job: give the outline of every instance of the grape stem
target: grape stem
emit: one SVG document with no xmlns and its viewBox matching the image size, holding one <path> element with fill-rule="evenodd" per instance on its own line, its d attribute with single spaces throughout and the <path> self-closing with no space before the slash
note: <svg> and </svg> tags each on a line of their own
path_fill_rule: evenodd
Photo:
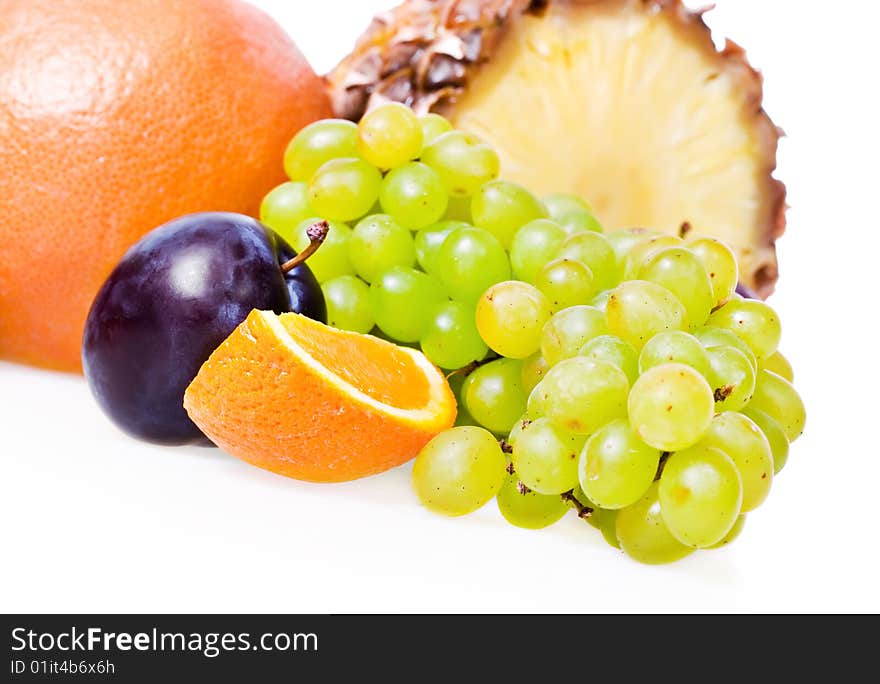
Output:
<svg viewBox="0 0 880 684">
<path fill-rule="evenodd" d="M 594 509 L 584 505 L 575 497 L 572 490 L 561 494 L 561 498 L 567 503 L 571 504 L 576 511 L 579 518 L 586 520 L 592 516 Z"/>
<path fill-rule="evenodd" d="M 491 357 L 478 361 L 476 360 L 471 362 L 465 366 L 456 370 L 454 370 L 447 374 L 446 378 L 447 380 L 457 375 L 461 375 L 466 377 L 482 366 L 487 364 L 492 361 L 497 360 L 498 356 L 492 355 Z"/>
<path fill-rule="evenodd" d="M 655 476 L 655 481 L 659 480 L 662 474 L 667 461 L 671 454 L 671 452 L 663 451 L 659 460 L 657 472 Z"/>
<path fill-rule="evenodd" d="M 305 262 L 309 257 L 313 255 L 324 242 L 330 230 L 330 224 L 325 220 L 321 220 L 309 226 L 306 230 L 306 234 L 310 241 L 309 245 L 301 252 L 280 266 L 282 273 L 287 274 L 298 266 Z"/>
<path fill-rule="evenodd" d="M 688 234 L 692 231 L 692 224 L 688 221 L 684 221 L 681 225 L 679 229 L 679 237 L 684 240 Z"/>
<path fill-rule="evenodd" d="M 499 440 L 499 445 L 503 453 L 508 454 L 513 454 L 513 448 L 511 444 L 503 438 Z M 508 466 L 508 472 L 512 475 L 514 472 L 512 462 Z"/>
</svg>

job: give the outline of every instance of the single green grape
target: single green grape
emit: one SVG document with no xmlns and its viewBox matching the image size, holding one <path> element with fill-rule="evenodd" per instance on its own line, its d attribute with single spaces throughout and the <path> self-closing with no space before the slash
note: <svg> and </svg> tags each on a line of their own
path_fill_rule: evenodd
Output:
<svg viewBox="0 0 880 684">
<path fill-rule="evenodd" d="M 543 198 L 543 202 L 551 219 L 555 221 L 559 221 L 571 214 L 586 213 L 591 213 L 593 209 L 589 202 L 580 196 L 572 194 L 554 194 Z"/>
<path fill-rule="evenodd" d="M 722 328 L 712 327 L 705 327 L 696 329 L 693 333 L 695 337 L 700 340 L 704 347 L 708 350 L 715 347 L 728 346 L 733 347 L 744 354 L 755 372 L 757 372 L 758 364 L 754 354 L 748 344 L 730 331 Z"/>
<path fill-rule="evenodd" d="M 474 227 L 455 228 L 446 238 L 437 253 L 435 268 L 449 296 L 453 299 L 474 304 L 488 288 L 496 284 L 510 279 L 511 273 L 507 255 L 502 245 L 490 232 Z"/>
<path fill-rule="evenodd" d="M 460 302 L 448 301 L 437 308 L 421 340 L 421 349 L 430 360 L 441 368 L 450 369 L 458 369 L 472 362 L 482 359 L 488 352 L 488 348 L 480 336 L 476 328 L 474 306 Z"/>
<path fill-rule="evenodd" d="M 551 495 L 559 495 L 574 488 L 578 481 L 578 455 L 584 443 L 584 438 L 568 432 L 553 421 L 546 418 L 540 418 L 524 424 L 519 422 L 519 429 L 512 444 L 513 450 L 511 456 L 517 477 L 530 489 L 540 494 Z"/>
<path fill-rule="evenodd" d="M 434 113 L 431 113 L 417 117 L 422 130 L 423 138 L 423 145 L 425 148 L 440 136 L 453 130 L 453 126 L 449 120 L 442 116 Z"/>
<path fill-rule="evenodd" d="M 301 182 L 285 182 L 275 188 L 264 197 L 260 209 L 260 221 L 278 233 L 289 242 L 290 237 L 301 222 L 314 215 L 308 203 L 308 184 Z"/>
<path fill-rule="evenodd" d="M 742 499 L 741 512 L 745 513 L 755 509 L 766 499 L 772 485 L 774 470 L 772 451 L 766 436 L 753 421 L 741 413 L 730 411 L 725 411 L 714 418 L 707 433 L 700 442 L 701 446 L 713 447 L 722 451 L 735 463 L 741 477 L 743 494 Z"/>
<path fill-rule="evenodd" d="M 647 342 L 640 353 L 638 361 L 640 374 L 656 366 L 668 363 L 679 363 L 691 366 L 707 379 L 710 379 L 711 367 L 709 356 L 706 350 L 697 338 L 687 333 L 680 331 L 665 331 L 657 334 Z"/>
<path fill-rule="evenodd" d="M 377 326 L 392 339 L 402 342 L 417 342 L 423 337 L 434 319 L 434 315 L 441 305 L 448 301 L 440 283 L 433 277 L 415 269 L 398 266 L 394 266 L 384 272 L 372 282 L 370 289 L 370 299 Z"/>
<path fill-rule="evenodd" d="M 558 495 L 545 495 L 529 490 L 525 485 L 521 483 L 516 475 L 507 475 L 496 498 L 499 510 L 505 519 L 514 526 L 534 530 L 546 528 L 560 520 L 568 510 L 568 504 Z"/>
<path fill-rule="evenodd" d="M 782 377 L 790 383 L 794 383 L 794 375 L 792 367 L 789 361 L 782 353 L 777 351 L 761 361 L 759 367 L 773 372 Z"/>
<path fill-rule="evenodd" d="M 713 291 L 713 308 L 721 305 L 728 301 L 734 292 L 737 284 L 739 275 L 736 255 L 725 243 L 713 238 L 701 238 L 687 241 L 686 245 L 702 263 L 710 278 Z"/>
<path fill-rule="evenodd" d="M 742 514 L 738 516 L 738 517 L 730 531 L 726 534 L 722 540 L 706 548 L 711 549 L 718 549 L 726 546 L 730 544 L 738 538 L 744 528 L 746 520 L 746 515 Z"/>
<path fill-rule="evenodd" d="M 714 298 L 711 280 L 702 263 L 691 251 L 681 247 L 671 247 L 654 251 L 643 260 L 638 272 L 638 279 L 653 282 L 664 287 L 674 294 L 685 307 L 691 328 L 701 327 L 709 317 L 714 303 Z"/>
<path fill-rule="evenodd" d="M 326 303 L 328 324 L 336 328 L 361 333 L 368 333 L 375 325 L 369 293 L 369 286 L 354 275 L 342 275 L 328 280 L 322 284 L 322 290 Z"/>
<path fill-rule="evenodd" d="M 544 326 L 541 336 L 541 352 L 548 363 L 552 366 L 563 360 L 577 356 L 581 348 L 588 342 L 598 336 L 609 334 L 604 314 L 600 310 L 584 305 L 567 308 L 554 314 Z"/>
<path fill-rule="evenodd" d="M 470 414 L 485 428 L 497 434 L 509 434 L 526 409 L 527 396 L 522 385 L 522 361 L 504 358 L 483 365 L 469 374 L 462 387 L 461 397 Z"/>
<path fill-rule="evenodd" d="M 738 411 L 744 408 L 750 401 L 755 388 L 756 374 L 749 360 L 739 349 L 728 346 L 710 347 L 707 352 L 711 368 L 710 374 L 706 375 L 714 392 L 716 401 L 716 412 L 727 411 Z"/>
<path fill-rule="evenodd" d="M 355 272 L 349 257 L 349 245 L 352 234 L 351 228 L 346 224 L 339 222 L 329 222 L 330 228 L 321 246 L 308 260 L 308 266 L 319 282 L 323 283 L 331 279 L 344 275 L 351 275 Z M 311 241 L 307 233 L 307 229 L 322 219 L 315 217 L 302 221 L 288 236 L 281 234 L 298 253 L 307 248 Z"/>
<path fill-rule="evenodd" d="M 609 297 L 606 309 L 606 317 L 609 331 L 630 344 L 639 352 L 655 334 L 670 330 L 686 330 L 688 326 L 687 313 L 680 301 L 667 289 L 659 285 L 645 281 L 634 280 L 624 282 L 612 291 Z"/>
<path fill-rule="evenodd" d="M 514 236 L 519 229 L 531 221 L 547 217 L 547 210 L 541 202 L 525 188 L 515 183 L 500 180 L 484 183 L 473 196 L 471 208 L 474 224 L 494 234 L 506 248 L 510 247 Z"/>
<path fill-rule="evenodd" d="M 476 323 L 481 336 L 490 349 L 502 356 L 523 360 L 540 350 L 543 327 L 551 316 L 550 306 L 545 296 L 533 286 L 519 281 L 506 281 L 492 286 L 479 299 L 476 311 Z"/>
<path fill-rule="evenodd" d="M 428 442 L 415 459 L 412 474 L 413 487 L 422 504 L 431 511 L 451 516 L 463 515 L 477 510 L 497 495 L 504 481 L 507 462 L 495 437 L 485 429 L 469 426 L 459 426 L 441 433 Z"/>
<path fill-rule="evenodd" d="M 418 230 L 435 223 L 443 216 L 447 208 L 448 197 L 439 176 L 428 166 L 419 162 L 409 162 L 390 171 L 382 182 L 379 194 L 380 203 L 383 211 L 392 216 L 402 225 L 412 230 Z"/>
<path fill-rule="evenodd" d="M 752 300 L 731 300 L 721 308 L 714 312 L 709 319 L 707 325 L 727 329 L 735 334 L 748 344 L 759 362 L 773 354 L 777 349 L 781 335 L 781 326 L 777 315 L 773 309 L 763 302 Z"/>
<path fill-rule="evenodd" d="M 647 445 L 638 438 L 626 419 L 618 419 L 605 425 L 591 435 L 579 456 L 579 485 L 590 499 L 604 509 L 619 509 L 633 504 L 642 498 L 654 480 L 658 469 L 661 452 Z"/>
<path fill-rule="evenodd" d="M 637 435 L 647 444 L 664 451 L 677 451 L 695 445 L 708 431 L 714 414 L 714 399 L 712 390 L 703 376 L 688 365 L 673 363 L 653 367 L 641 375 L 631 389 L 628 400 L 628 408 L 630 423 Z"/>
<path fill-rule="evenodd" d="M 698 445 L 671 455 L 664 466 L 659 482 L 659 499 L 662 517 L 672 535 L 685 545 L 700 548 L 710 547 L 718 543 L 730 532 L 740 513 L 743 496 L 743 486 L 739 471 L 729 456 L 719 449 L 708 446 Z"/>
<path fill-rule="evenodd" d="M 594 277 L 589 267 L 579 261 L 566 258 L 561 258 L 550 261 L 539 270 L 533 283 L 549 298 L 554 313 L 570 307 L 589 303 L 595 294 Z"/>
<path fill-rule="evenodd" d="M 316 122 L 305 127 L 290 141 L 284 154 L 283 163 L 286 174 L 293 181 L 309 182 L 317 170 L 327 162 L 339 158 L 353 158 L 358 157 L 357 143 L 358 131 L 356 124 L 346 120 L 331 119 Z"/>
<path fill-rule="evenodd" d="M 437 270 L 437 258 L 439 254 L 440 248 L 448 235 L 457 228 L 466 228 L 473 227 L 462 221 L 441 221 L 422 229 L 416 234 L 414 243 L 417 261 L 420 267 L 426 272 L 439 277 Z"/>
<path fill-rule="evenodd" d="M 747 407 L 743 412 L 748 417 L 761 429 L 768 441 L 773 456 L 774 474 L 778 474 L 783 468 L 787 462 L 789 453 L 789 442 L 783 430 L 778 423 L 765 412 L 752 407 Z"/>
<path fill-rule="evenodd" d="M 762 411 L 775 420 L 783 430 L 789 442 L 794 442 L 803 432 L 806 420 L 805 408 L 802 400 L 792 385 L 782 377 L 770 371 L 763 369 L 758 371 L 755 390 L 748 408 Z"/>
<path fill-rule="evenodd" d="M 682 246 L 683 242 L 680 238 L 668 235 L 650 235 L 652 236 L 646 237 L 632 245 L 626 255 L 623 266 L 623 280 L 630 280 L 636 279 L 642 264 L 650 255 L 659 250 L 670 247 L 678 247 Z"/>
<path fill-rule="evenodd" d="M 468 197 L 478 191 L 481 186 L 497 178 L 500 167 L 500 160 L 496 152 L 480 138 L 472 134 L 456 131 L 452 131 L 440 135 L 424 148 L 420 160 L 435 170 L 440 177 L 449 195 Z"/>
<path fill-rule="evenodd" d="M 537 275 L 544 265 L 553 259 L 565 238 L 565 234 L 558 224 L 548 219 L 537 219 L 522 226 L 516 233 L 513 238 L 510 249 L 510 260 L 514 277 L 519 280 L 534 283 Z"/>
<path fill-rule="evenodd" d="M 388 103 L 367 112 L 358 125 L 357 145 L 360 156 L 369 163 L 381 169 L 394 169 L 418 157 L 423 147 L 423 133 L 422 126 L 418 118 L 410 108 L 400 103 Z"/>
<path fill-rule="evenodd" d="M 551 368 L 529 396 L 528 414 L 542 415 L 554 420 L 564 429 L 580 435 L 589 435 L 613 420 L 625 417 L 629 383 L 623 371 L 613 364 L 603 361 L 595 361 L 581 356 L 562 361 Z"/>
<path fill-rule="evenodd" d="M 562 217 L 558 222 L 563 231 L 569 236 L 584 232 L 591 232 L 602 233 L 603 229 L 602 225 L 592 212 L 578 212 L 576 213 L 570 213 Z"/>
<path fill-rule="evenodd" d="M 563 243 L 558 253 L 558 257 L 577 260 L 589 267 L 594 277 L 594 283 L 597 291 L 614 287 L 619 281 L 619 274 L 615 252 L 611 244 L 604 235 L 594 232 L 579 232 L 568 237 Z"/>
<path fill-rule="evenodd" d="M 355 220 L 367 214 L 376 202 L 382 180 L 381 174 L 375 167 L 360 159 L 350 158 L 341 158 L 328 161 L 316 171 L 309 184 L 309 203 L 316 214 L 328 220 L 346 222 Z"/>
<path fill-rule="evenodd" d="M 524 392 L 530 393 L 534 388 L 543 378 L 549 369 L 549 365 L 540 352 L 536 353 L 523 360 L 522 373 L 522 384 Z"/>
<path fill-rule="evenodd" d="M 349 259 L 356 273 L 367 282 L 372 282 L 383 272 L 394 266 L 411 267 L 415 265 L 416 256 L 412 234 L 405 228 L 401 226 L 390 216 L 379 214 L 374 214 L 363 219 L 355 226 L 349 241 Z"/>
<path fill-rule="evenodd" d="M 647 564 L 662 564 L 674 562 L 691 554 L 694 549 L 681 543 L 672 534 L 663 519 L 659 500 L 658 483 L 654 482 L 648 489 L 644 496 L 634 504 L 618 511 L 615 522 L 617 539 L 623 551 L 636 561 Z"/>
<path fill-rule="evenodd" d="M 590 359 L 609 362 L 621 369 L 624 373 L 631 385 L 636 381 L 639 375 L 639 355 L 631 345 L 612 335 L 600 335 L 587 342 L 579 351 L 579 355 Z"/>
</svg>

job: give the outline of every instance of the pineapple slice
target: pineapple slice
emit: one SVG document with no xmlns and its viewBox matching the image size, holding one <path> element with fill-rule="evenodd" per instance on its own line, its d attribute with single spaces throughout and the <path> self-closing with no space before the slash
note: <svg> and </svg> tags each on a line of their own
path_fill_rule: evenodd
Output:
<svg viewBox="0 0 880 684">
<path fill-rule="evenodd" d="M 719 53 L 699 12 L 690 12 L 677 0 L 412 0 L 376 18 L 353 52 L 327 78 L 338 116 L 357 120 L 371 106 L 390 99 L 407 103 L 420 112 L 437 111 L 448 116 L 457 127 L 477 133 L 494 145 L 502 159 L 502 175 L 540 193 L 574 192 L 589 199 L 606 229 L 646 226 L 677 234 L 685 222 L 691 226 L 690 236 L 710 235 L 727 241 L 739 255 L 742 283 L 766 297 L 777 279 L 775 241 L 785 229 L 785 187 L 773 177 L 779 132 L 762 108 L 762 79 L 747 63 L 742 49 L 730 42 Z"/>
</svg>

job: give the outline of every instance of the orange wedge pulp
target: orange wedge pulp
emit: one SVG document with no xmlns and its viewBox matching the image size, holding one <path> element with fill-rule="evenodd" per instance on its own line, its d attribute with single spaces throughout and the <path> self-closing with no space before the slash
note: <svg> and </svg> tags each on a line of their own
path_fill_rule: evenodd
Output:
<svg viewBox="0 0 880 684">
<path fill-rule="evenodd" d="M 421 352 L 395 345 L 375 337 L 335 329 L 298 314 L 277 314 L 256 310 L 211 354 L 185 393 L 184 405 L 190 417 L 215 444 L 249 463 L 286 476 L 316 482 L 346 481 L 385 471 L 412 459 L 431 438 L 454 424 L 457 403 L 443 375 Z"/>
</svg>

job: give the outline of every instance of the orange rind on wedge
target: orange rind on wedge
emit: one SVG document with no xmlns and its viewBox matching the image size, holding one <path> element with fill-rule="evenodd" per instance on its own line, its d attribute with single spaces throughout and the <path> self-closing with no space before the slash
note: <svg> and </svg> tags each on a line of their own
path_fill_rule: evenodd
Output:
<svg viewBox="0 0 880 684">
<path fill-rule="evenodd" d="M 456 400 L 443 374 L 419 351 L 395 345 L 372 336 L 334 329 L 296 313 L 281 314 L 254 310 L 211 355 L 185 393 L 184 405 L 190 417 L 215 444 L 242 460 L 281 475 L 314 482 L 348 481 L 382 472 L 411 460 L 432 437 L 453 425 L 456 414 Z"/>
</svg>

